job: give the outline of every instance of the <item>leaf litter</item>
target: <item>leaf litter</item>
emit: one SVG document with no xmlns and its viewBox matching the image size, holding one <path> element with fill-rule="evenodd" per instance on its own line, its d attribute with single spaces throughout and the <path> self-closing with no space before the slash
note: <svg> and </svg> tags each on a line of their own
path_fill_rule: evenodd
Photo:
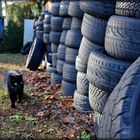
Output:
<svg viewBox="0 0 140 140">
<path fill-rule="evenodd" d="M 11 109 L 10 106 L 8 97 L 6 96 L 1 99 L 4 103 L 0 103 L 0 138 L 4 138 L 25 139 L 78 139 L 85 139 L 89 138 L 91 139 L 95 139 L 93 128 L 93 114 L 86 114 L 76 111 L 73 104 L 73 97 L 66 97 L 62 95 L 61 90 L 61 85 L 56 85 L 52 87 L 50 77 L 46 72 L 22 70 L 24 80 L 25 84 L 25 90 L 26 95 L 22 103 L 17 105 L 17 109 Z M 0 70 L 0 77 L 2 76 L 2 72 Z"/>
</svg>

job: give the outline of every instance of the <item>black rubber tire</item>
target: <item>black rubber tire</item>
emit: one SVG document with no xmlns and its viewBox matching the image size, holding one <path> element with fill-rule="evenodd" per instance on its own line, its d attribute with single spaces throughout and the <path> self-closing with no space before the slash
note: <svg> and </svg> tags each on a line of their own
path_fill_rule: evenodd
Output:
<svg viewBox="0 0 140 140">
<path fill-rule="evenodd" d="M 81 58 L 80 59 L 78 55 L 76 58 L 76 59 L 75 63 L 76 61 L 75 66 L 77 71 L 81 72 L 86 73 L 87 69 L 87 63 L 84 63 L 82 59 Z"/>
<path fill-rule="evenodd" d="M 82 21 L 83 20 L 75 17 L 73 17 L 72 20 L 71 26 L 71 30 L 81 30 Z"/>
<path fill-rule="evenodd" d="M 91 51 L 100 49 L 104 49 L 103 46 L 95 44 L 96 43 L 93 43 L 86 38 L 84 37 L 83 36 L 79 50 L 78 56 L 82 61 L 82 63 L 87 64 L 88 63 L 88 59 L 91 52 Z"/>
<path fill-rule="evenodd" d="M 84 16 L 82 24 L 81 31 L 84 37 L 85 37 L 92 42 L 93 42 L 100 45 L 104 45 L 105 35 L 107 24 L 107 20 L 102 19 L 94 17 L 85 13 Z"/>
<path fill-rule="evenodd" d="M 59 15 L 61 16 L 65 16 L 63 17 L 68 16 L 68 13 L 69 1 L 65 0 L 62 0 L 60 3 Z"/>
<path fill-rule="evenodd" d="M 98 131 L 98 129 L 100 125 L 102 117 L 102 116 L 103 115 L 98 112 L 94 111 L 93 118 L 93 130 L 95 134 L 95 137 Z"/>
<path fill-rule="evenodd" d="M 65 61 L 59 59 L 57 60 L 57 64 L 56 68 L 58 73 L 62 75 L 63 73 L 63 66 L 65 62 Z"/>
<path fill-rule="evenodd" d="M 32 45 L 32 41 L 27 42 L 23 47 L 22 46 L 20 53 L 21 51 L 21 54 L 25 55 L 29 54 L 30 49 Z"/>
<path fill-rule="evenodd" d="M 51 75 L 51 83 L 52 85 L 61 84 L 62 80 L 62 75 L 61 75 L 57 73 L 52 72 Z"/>
<path fill-rule="evenodd" d="M 50 35 L 45 33 L 43 35 L 43 40 L 45 44 L 50 44 Z"/>
<path fill-rule="evenodd" d="M 51 43 L 51 52 L 53 53 L 57 53 L 58 47 L 58 45 L 53 43 Z"/>
<path fill-rule="evenodd" d="M 63 22 L 62 29 L 65 30 L 69 30 L 71 27 L 72 18 L 70 17 L 65 17 Z"/>
<path fill-rule="evenodd" d="M 90 83 L 89 84 L 89 102 L 94 111 L 96 111 L 100 113 L 101 115 L 103 111 L 106 103 L 108 99 L 110 94 L 96 87 Z"/>
<path fill-rule="evenodd" d="M 85 0 L 81 0 L 80 3 L 80 7 L 84 12 L 96 17 L 100 18 L 107 19 L 111 16 L 115 14 L 115 8 L 116 0 L 99 0 L 101 1 L 95 0 L 92 1 L 88 0 L 89 1 Z"/>
<path fill-rule="evenodd" d="M 58 59 L 65 60 L 65 58 L 66 46 L 61 44 L 59 44 L 57 52 L 57 57 Z"/>
<path fill-rule="evenodd" d="M 51 31 L 50 34 L 50 42 L 55 44 L 59 44 L 60 42 L 61 32 L 57 32 Z"/>
<path fill-rule="evenodd" d="M 63 17 L 59 17 L 58 15 L 58 17 L 54 16 L 52 16 L 51 21 L 51 29 L 52 31 L 61 32 L 62 30 L 63 21 Z"/>
<path fill-rule="evenodd" d="M 82 35 L 80 30 L 69 30 L 67 33 L 67 35 L 65 41 L 65 45 L 66 45 L 73 48 L 79 49 L 82 38 Z"/>
<path fill-rule="evenodd" d="M 101 122 L 98 129 L 97 137 L 103 139 L 140 139 L 139 127 L 140 121 L 140 73 L 140 56 L 128 69 L 123 76 L 120 81 L 111 94 L 107 102 L 104 110 L 102 116 Z"/>
<path fill-rule="evenodd" d="M 53 2 L 52 4 L 49 12 L 54 16 L 59 16 L 60 2 Z"/>
<path fill-rule="evenodd" d="M 89 102 L 89 98 L 86 96 L 82 95 L 77 92 L 77 89 L 74 94 L 74 105 L 75 109 L 81 112 L 85 113 L 89 113 L 93 112 L 92 108 L 90 106 Z"/>
<path fill-rule="evenodd" d="M 44 44 L 42 39 L 38 38 L 35 38 L 32 44 L 28 57 L 26 61 L 26 68 L 29 68 L 30 70 L 34 70 L 38 69 L 38 67 L 40 64 L 42 60 L 44 54 L 45 48 L 45 44 Z"/>
<path fill-rule="evenodd" d="M 64 30 L 61 35 L 60 42 L 61 44 L 65 44 L 66 34 L 67 36 L 67 30 Z"/>
<path fill-rule="evenodd" d="M 45 53 L 45 60 L 46 66 L 47 68 L 47 63 L 52 63 L 52 53 L 51 53 L 47 51 Z"/>
<path fill-rule="evenodd" d="M 75 64 L 76 58 L 78 54 L 78 50 L 73 48 L 66 47 L 65 61 L 72 64 Z"/>
<path fill-rule="evenodd" d="M 51 75 L 51 73 L 57 73 L 57 72 L 56 68 L 55 68 L 51 66 L 47 67 L 47 74 Z"/>
<path fill-rule="evenodd" d="M 105 43 L 105 49 L 107 52 L 109 54 L 114 57 L 124 60 L 134 61 L 135 60 L 140 56 L 140 20 L 135 18 L 136 19 L 132 18 L 117 16 L 112 16 L 109 21 L 108 24 L 106 32 Z"/>
<path fill-rule="evenodd" d="M 52 66 L 55 67 L 57 66 L 57 53 L 52 53 Z"/>
<path fill-rule="evenodd" d="M 104 50 L 94 50 L 96 51 L 92 51 L 89 57 L 87 71 L 87 77 L 90 83 L 91 83 L 97 87 L 98 88 L 109 93 L 113 92 L 112 91 L 118 83 L 120 79 L 124 73 L 130 65 L 132 63 L 125 61 L 119 60 L 111 57 L 106 54 Z"/>
<path fill-rule="evenodd" d="M 82 19 L 83 18 L 83 14 L 84 14 L 82 10 L 80 8 L 80 2 L 78 1 L 70 1 L 68 10 L 68 14 L 73 17 L 81 18 Z"/>
<path fill-rule="evenodd" d="M 41 39 L 43 39 L 43 33 L 45 32 L 38 30 L 36 30 L 36 38 Z"/>
<path fill-rule="evenodd" d="M 76 89 L 76 84 L 68 82 L 64 80 L 62 80 L 62 87 L 61 85 L 62 94 L 65 96 L 73 96 Z"/>
<path fill-rule="evenodd" d="M 82 95 L 89 97 L 88 95 L 89 93 L 88 94 L 89 88 L 89 84 L 86 73 L 78 72 L 77 75 L 77 83 L 76 81 L 77 85 L 77 92 Z"/>
<path fill-rule="evenodd" d="M 38 25 L 37 26 L 39 31 L 43 31 L 43 21 L 38 20 L 37 23 Z"/>
<path fill-rule="evenodd" d="M 68 82 L 76 83 L 77 71 L 75 68 L 75 65 L 66 63 L 63 65 L 63 79 Z"/>
<path fill-rule="evenodd" d="M 49 34 L 51 30 L 51 25 L 49 24 L 44 24 L 43 27 L 44 31 L 43 29 L 44 33 Z"/>
<path fill-rule="evenodd" d="M 140 18 L 140 2 L 137 0 L 128 0 L 130 1 L 126 0 L 117 0 L 116 4 L 116 8 L 115 13 L 118 15 L 130 17 Z"/>
<path fill-rule="evenodd" d="M 51 22 L 51 13 L 46 13 L 48 14 L 45 14 L 43 22 L 45 24 L 50 24 Z"/>
</svg>

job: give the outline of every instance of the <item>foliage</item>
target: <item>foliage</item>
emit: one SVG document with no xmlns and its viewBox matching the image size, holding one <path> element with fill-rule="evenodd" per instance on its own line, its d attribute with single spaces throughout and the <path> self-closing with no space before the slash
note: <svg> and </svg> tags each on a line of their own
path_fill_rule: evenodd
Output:
<svg viewBox="0 0 140 140">
<path fill-rule="evenodd" d="M 91 134 L 86 132 L 85 129 L 83 132 L 82 130 L 81 139 L 83 139 L 90 140 L 91 138 Z"/>
<path fill-rule="evenodd" d="M 4 42 L 3 40 L 4 51 L 9 52 L 15 53 L 19 52 L 23 44 L 23 37 L 24 23 L 24 19 L 27 18 L 33 18 L 33 14 L 31 8 L 32 4 L 30 3 L 13 3 L 13 4 L 7 7 L 7 15 L 9 15 L 10 19 L 7 26 L 6 27 L 4 31 Z"/>
</svg>

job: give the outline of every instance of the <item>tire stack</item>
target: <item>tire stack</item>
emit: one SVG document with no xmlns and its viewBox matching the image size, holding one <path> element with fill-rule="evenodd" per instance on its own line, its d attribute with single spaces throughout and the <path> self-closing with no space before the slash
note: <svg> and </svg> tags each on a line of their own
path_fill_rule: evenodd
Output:
<svg viewBox="0 0 140 140">
<path fill-rule="evenodd" d="M 97 107 L 93 106 L 94 103 L 93 98 L 94 98 L 95 101 L 99 99 L 99 98 L 95 97 L 98 96 L 93 97 L 93 94 L 99 90 L 94 89 L 94 87 L 93 85 L 91 90 L 91 81 L 88 81 L 87 74 L 87 66 L 88 60 L 90 53 L 94 50 L 104 50 L 104 41 L 106 28 L 108 19 L 115 11 L 115 3 L 111 2 L 108 1 L 110 0 L 99 1 L 95 0 L 93 1 L 89 1 L 81 0 L 80 3 L 80 7 L 84 14 L 81 30 L 83 36 L 80 47 L 78 55 L 76 59 L 76 69 L 78 70 L 77 81 L 77 90 L 75 91 L 74 98 L 74 107 L 81 111 L 86 112 L 90 111 L 93 109 L 94 111 L 98 111 Z M 92 94 L 92 97 L 89 95 Z M 90 73 L 91 75 L 93 74 L 91 73 Z M 91 64 L 92 66 L 92 61 Z M 90 89 L 89 87 L 90 85 Z"/>
<path fill-rule="evenodd" d="M 140 139 L 139 131 L 140 133 L 139 124 L 139 106 L 139 78 L 139 58 L 126 72 L 123 76 L 119 83 L 113 91 L 110 96 L 107 102 L 101 117 L 98 128 L 97 135 L 99 139 Z M 117 59 L 120 59 L 120 61 L 128 61 L 131 63 L 135 61 L 140 55 L 140 19 L 140 2 L 135 0 L 117 0 L 116 5 L 116 15 L 111 16 L 108 22 L 106 33 L 105 42 L 105 49 L 108 55 L 112 56 Z M 117 75 L 114 73 L 109 73 L 109 75 L 113 77 L 114 81 L 119 80 L 121 76 Z M 118 71 L 123 70 L 123 66 L 118 63 L 120 65 L 117 70 Z M 115 68 L 117 65 L 111 65 Z M 114 83 L 109 83 L 112 84 Z"/>
<path fill-rule="evenodd" d="M 73 96 L 76 89 L 76 84 L 77 70 L 75 68 L 75 63 L 76 57 L 78 54 L 78 52 L 80 45 L 82 37 L 81 30 L 81 25 L 83 16 L 83 12 L 81 11 L 79 1 L 75 1 L 71 0 L 69 4 L 68 13 L 72 18 L 71 29 L 67 31 L 67 33 L 65 41 L 66 51 L 65 58 L 65 62 L 63 66 L 63 73 L 62 90 L 62 94 L 66 96 Z"/>
<path fill-rule="evenodd" d="M 49 39 L 51 28 L 51 15 L 49 12 L 45 14 L 43 22 L 43 27 L 44 31 L 43 36 L 43 40 L 45 44 L 46 48 L 45 55 L 46 69 L 49 62 L 51 65 L 52 61 L 51 46 L 50 39 Z"/>
<path fill-rule="evenodd" d="M 57 63 L 57 51 L 60 41 L 60 39 L 62 31 L 63 17 L 59 16 L 60 2 L 57 1 L 56 3 L 55 0 L 52 4 L 52 6 L 50 10 L 51 14 L 52 12 L 51 22 L 51 26 L 50 39 L 51 45 L 52 59 L 52 63 L 53 71 L 51 71 L 51 84 L 53 85 L 57 84 L 61 84 L 62 78 L 62 77 L 59 73 L 58 74 L 56 69 Z"/>
<path fill-rule="evenodd" d="M 59 80 L 62 80 L 57 82 L 56 80 L 55 84 L 60 84 L 62 81 L 63 70 L 63 66 L 65 62 L 65 54 L 66 50 L 65 41 L 67 33 L 67 32 L 71 27 L 72 18 L 68 15 L 68 12 L 69 0 L 62 0 L 60 3 L 59 15 L 64 18 L 62 26 L 62 32 L 60 40 L 60 43 L 57 50 L 57 59 L 58 57 L 57 63 L 56 70 L 57 68 L 57 72 L 60 76 L 61 74 L 61 79 Z M 55 76 L 57 76 L 56 74 Z"/>
</svg>

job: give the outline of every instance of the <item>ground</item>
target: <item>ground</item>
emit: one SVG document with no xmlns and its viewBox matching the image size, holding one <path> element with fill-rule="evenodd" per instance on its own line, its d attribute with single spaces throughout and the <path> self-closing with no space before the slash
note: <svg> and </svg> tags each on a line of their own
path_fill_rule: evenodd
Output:
<svg viewBox="0 0 140 140">
<path fill-rule="evenodd" d="M 0 139 L 6 138 L 27 139 L 79 139 L 94 139 L 93 126 L 93 114 L 86 114 L 76 111 L 73 105 L 73 97 L 66 97 L 62 95 L 61 90 L 61 85 L 51 86 L 50 81 L 50 76 L 44 71 L 30 71 L 25 68 L 25 64 L 27 56 L 23 56 L 20 54 L 0 54 Z M 18 69 L 23 75 L 25 85 L 24 90 L 25 96 L 23 102 L 20 104 L 16 104 L 16 109 L 10 109 L 10 102 L 6 92 L 3 87 L 3 72 L 9 69 Z"/>
</svg>

